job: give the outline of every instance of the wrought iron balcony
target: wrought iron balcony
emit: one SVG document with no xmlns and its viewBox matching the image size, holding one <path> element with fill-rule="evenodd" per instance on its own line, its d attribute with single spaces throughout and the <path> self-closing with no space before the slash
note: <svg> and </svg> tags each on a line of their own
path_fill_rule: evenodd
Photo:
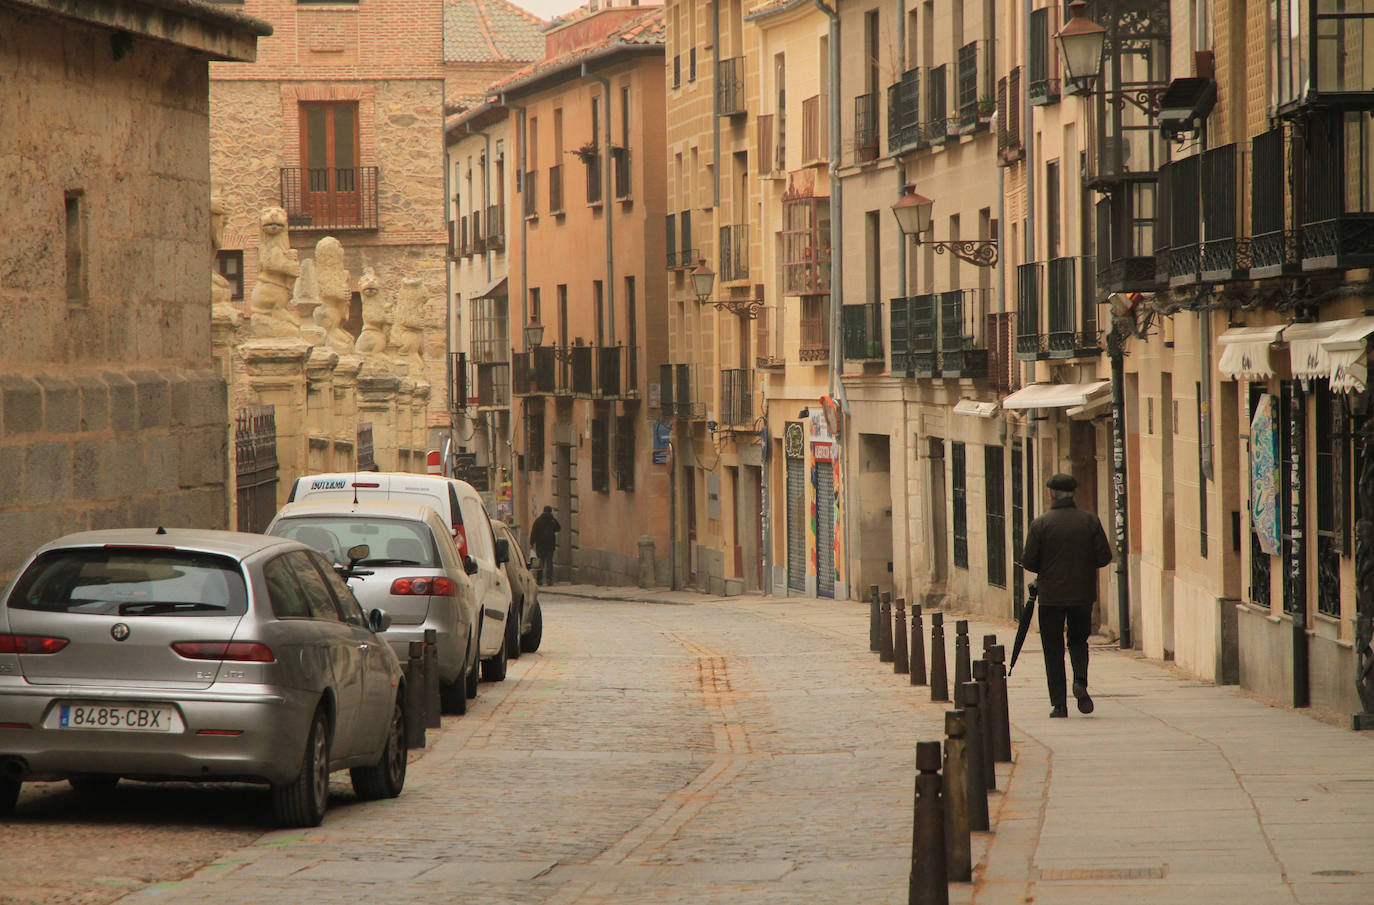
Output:
<svg viewBox="0 0 1374 905">
<path fill-rule="evenodd" d="M 802 162 L 803 166 L 829 161 L 828 112 L 824 97 L 818 95 L 802 100 Z"/>
<path fill-rule="evenodd" d="M 1155 291 L 1156 284 L 1155 235 L 1157 190 L 1154 181 L 1130 181 L 1111 186 L 1096 207 L 1096 263 L 1098 288 L 1104 292 Z"/>
<path fill-rule="evenodd" d="M 937 332 L 939 295 L 923 294 L 918 296 L 892 298 L 889 302 L 889 344 L 891 351 L 891 373 L 914 377 L 935 377 L 938 370 L 938 352 Z"/>
<path fill-rule="evenodd" d="M 884 353 L 881 324 L 881 304 L 876 302 L 842 306 L 842 337 L 844 357 L 846 360 L 867 362 L 883 362 Z"/>
<path fill-rule="evenodd" d="M 888 153 L 895 155 L 916 147 L 919 140 L 921 118 L 920 90 L 922 70 L 918 68 L 904 72 L 900 81 L 888 87 Z"/>
<path fill-rule="evenodd" d="M 1037 343 L 1038 347 L 1047 350 L 1049 358 L 1073 358 L 1095 356 L 1101 352 L 1097 330 L 1096 305 L 1092 295 L 1092 257 L 1062 257 L 1047 262 L 1046 269 L 1047 303 L 1047 341 Z"/>
<path fill-rule="evenodd" d="M 933 143 L 952 136 L 956 130 L 951 128 L 948 111 L 947 66 L 942 65 L 928 69 L 925 97 L 925 108 L 928 118 L 921 125 L 918 141 Z"/>
<path fill-rule="evenodd" d="M 486 226 L 487 230 L 486 245 L 488 249 L 499 249 L 504 248 L 505 240 L 505 205 L 488 205 L 486 213 Z"/>
<path fill-rule="evenodd" d="M 281 205 L 287 212 L 289 226 L 300 229 L 356 229 L 369 230 L 378 228 L 378 167 L 316 168 L 286 167 L 280 169 L 280 189 Z"/>
<path fill-rule="evenodd" d="M 991 305 L 992 289 L 963 289 L 947 291 L 939 294 L 939 372 L 942 377 L 969 378 L 981 378 L 989 376 L 989 351 L 985 335 L 986 317 Z"/>
<path fill-rule="evenodd" d="M 854 109 L 854 135 L 855 161 L 859 163 L 867 162 L 877 159 L 878 152 L 877 95 L 872 93 L 855 96 Z"/>
<path fill-rule="evenodd" d="M 595 347 L 595 394 L 604 398 L 638 397 L 636 347 L 618 344 L 614 346 Z"/>
<path fill-rule="evenodd" d="M 759 369 L 781 369 L 785 367 L 785 360 L 782 349 L 783 306 L 775 304 L 762 306 L 758 311 L 755 319 L 756 325 L 756 345 L 757 351 L 756 364 Z"/>
<path fill-rule="evenodd" d="M 745 58 L 741 56 L 717 61 L 715 94 L 716 102 L 716 115 L 721 116 L 741 116 L 746 114 L 745 101 Z"/>
<path fill-rule="evenodd" d="M 805 362 L 821 362 L 828 361 L 830 357 L 829 321 L 828 312 L 808 315 L 804 311 L 800 321 L 800 336 L 799 359 Z"/>
<path fill-rule="evenodd" d="M 614 194 L 615 200 L 625 200 L 631 198 L 631 167 L 630 152 L 628 148 L 616 146 L 612 148 L 613 157 Z"/>
<path fill-rule="evenodd" d="M 959 129 L 964 132 L 976 129 L 981 125 L 985 128 L 995 108 L 993 97 L 993 86 L 991 78 L 992 66 L 989 58 L 992 42 L 976 41 L 964 45 L 959 49 L 956 60 L 956 95 Z"/>
<path fill-rule="evenodd" d="M 754 369 L 726 369 L 721 371 L 720 400 L 720 407 L 718 415 L 718 424 L 723 427 L 741 427 L 752 428 L 754 422 L 753 397 Z"/>
<path fill-rule="evenodd" d="M 537 217 L 538 213 L 537 198 L 537 171 L 528 171 L 523 174 L 522 197 L 522 212 L 524 217 L 529 218 Z M 553 178 L 551 168 L 550 175 L 550 182 L 552 190 Z"/>
<path fill-rule="evenodd" d="M 665 220 L 667 269 L 673 270 L 694 268 L 701 258 L 697 249 L 693 247 L 693 235 L 690 211 L 684 211 L 679 214 L 668 213 Z"/>
<path fill-rule="evenodd" d="M 1362 268 L 1374 266 L 1374 198 L 1369 187 L 1369 174 L 1374 165 L 1374 153 L 1367 141 L 1367 110 L 1359 112 L 1328 111 L 1316 112 L 1306 119 L 1306 142 L 1293 149 L 1303 156 L 1295 169 L 1303 174 L 1304 190 L 1298 210 L 1303 271 Z M 1347 17 L 1350 22 L 1364 24 L 1374 19 Z M 1374 105 L 1374 93 L 1360 93 Z M 1344 35 L 1346 43 L 1354 40 L 1348 35 Z"/>
<path fill-rule="evenodd" d="M 504 407 L 510 405 L 511 373 L 511 364 L 507 362 L 493 362 L 489 363 L 477 363 L 476 368 L 477 401 L 478 407 Z"/>
<path fill-rule="evenodd" d="M 540 346 L 525 352 L 515 352 L 512 357 L 516 392 L 531 395 L 544 395 L 556 393 L 558 384 L 558 373 L 555 347 L 549 346 Z"/>
<path fill-rule="evenodd" d="M 563 171 L 563 165 L 550 166 L 548 173 L 549 193 L 549 210 L 551 214 L 559 214 L 564 212 Z"/>
<path fill-rule="evenodd" d="M 588 205 L 599 205 L 603 199 L 602 157 L 597 154 L 591 156 L 584 161 L 586 174 L 586 200 Z"/>
<path fill-rule="evenodd" d="M 587 396 L 593 395 L 594 352 L 593 347 L 588 345 L 567 345 L 558 350 L 558 357 L 562 366 L 560 373 L 559 393 Z"/>
<path fill-rule="evenodd" d="M 1040 330 L 1040 314 L 1043 295 L 1044 267 L 1039 261 L 1018 265 L 1016 274 L 1017 320 L 1016 359 L 1021 360 L 1032 360 L 1047 357 L 1048 353 L 1045 334 Z"/>
<path fill-rule="evenodd" d="M 720 281 L 725 282 L 745 281 L 749 279 L 749 236 L 747 224 L 737 224 L 730 226 L 721 226 L 720 231 Z"/>
</svg>

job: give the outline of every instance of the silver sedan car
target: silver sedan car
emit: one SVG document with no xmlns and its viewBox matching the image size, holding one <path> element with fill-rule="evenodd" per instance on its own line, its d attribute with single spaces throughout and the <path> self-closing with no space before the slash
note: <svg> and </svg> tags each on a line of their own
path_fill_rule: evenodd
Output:
<svg viewBox="0 0 1374 905">
<path fill-rule="evenodd" d="M 21 569 L 0 603 L 0 814 L 12 813 L 23 781 L 67 779 L 79 792 L 108 791 L 121 779 L 243 781 L 270 785 L 276 822 L 290 826 L 319 825 L 327 806 L 329 774 L 348 768 L 359 798 L 393 798 L 402 791 L 407 759 L 402 671 L 394 652 L 377 635 L 390 621 L 381 609 L 366 616 L 344 581 L 319 553 L 298 542 L 252 534 L 203 530 L 122 529 L 71 534 L 41 547 Z"/>
<path fill-rule="evenodd" d="M 407 656 L 410 641 L 423 641 L 426 629 L 435 629 L 441 705 L 445 712 L 466 714 L 469 699 L 477 696 L 479 675 L 478 622 L 476 595 L 463 559 L 444 521 L 433 508 L 423 504 L 369 499 L 354 503 L 346 499 L 312 498 L 284 505 L 265 530 L 267 534 L 290 538 L 312 546 L 333 562 L 343 562 L 345 551 L 356 545 L 368 545 L 370 553 L 357 564 L 357 573 L 348 579 L 349 586 L 365 608 L 383 607 L 392 620 L 384 636 L 399 656 Z"/>
</svg>

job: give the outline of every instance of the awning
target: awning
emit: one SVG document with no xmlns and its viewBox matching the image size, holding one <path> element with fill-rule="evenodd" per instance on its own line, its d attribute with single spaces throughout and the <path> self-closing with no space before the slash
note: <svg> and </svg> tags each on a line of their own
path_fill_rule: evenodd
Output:
<svg viewBox="0 0 1374 905">
<path fill-rule="evenodd" d="M 1264 382 L 1275 374 L 1270 358 L 1270 348 L 1284 330 L 1284 325 L 1258 327 L 1236 327 L 1228 330 L 1216 339 L 1224 348 L 1217 368 L 1224 377 L 1238 380 L 1242 379 L 1257 382 Z"/>
<path fill-rule="evenodd" d="M 957 414 L 985 418 L 993 417 L 996 413 L 998 408 L 998 403 L 994 401 L 979 401 L 968 399 L 961 399 L 954 407 L 953 412 Z"/>
<path fill-rule="evenodd" d="M 495 280 L 480 294 L 472 298 L 477 299 L 482 299 L 502 297 L 506 297 L 508 293 L 508 278 L 504 276 Z"/>
<path fill-rule="evenodd" d="M 1032 384 L 1013 393 L 1002 400 L 1002 407 L 1009 410 L 1021 409 L 1051 408 L 1084 406 L 1109 393 L 1110 381 L 1104 380 L 1078 384 Z"/>
<path fill-rule="evenodd" d="M 1338 329 L 1349 324 L 1350 320 L 1333 320 L 1335 321 L 1291 324 L 1284 329 L 1283 336 L 1289 347 L 1291 376 L 1295 379 L 1320 379 L 1328 377 L 1330 372 L 1329 356 L 1323 347 L 1323 341 L 1329 339 Z"/>
<path fill-rule="evenodd" d="M 1366 351 L 1366 339 L 1374 330 L 1374 317 L 1361 317 L 1347 320 L 1343 325 L 1322 341 L 1322 350 L 1326 355 L 1329 368 L 1327 374 L 1332 392 L 1362 392 L 1366 386 L 1366 367 L 1361 361 Z"/>
</svg>

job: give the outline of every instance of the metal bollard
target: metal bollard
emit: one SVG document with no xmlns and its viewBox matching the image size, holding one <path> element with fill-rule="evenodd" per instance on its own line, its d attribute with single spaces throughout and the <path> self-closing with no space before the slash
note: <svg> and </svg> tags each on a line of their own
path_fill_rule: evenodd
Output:
<svg viewBox="0 0 1374 905">
<path fill-rule="evenodd" d="M 880 662 L 893 662 L 893 646 L 891 612 L 891 592 L 882 592 L 880 602 L 880 617 L 879 652 Z"/>
<path fill-rule="evenodd" d="M 955 660 L 953 681 L 955 688 L 972 679 L 970 669 L 970 652 L 968 630 L 968 620 L 956 620 L 955 627 L 956 631 L 955 646 Z"/>
<path fill-rule="evenodd" d="M 948 905 L 947 859 L 944 834 L 943 802 L 941 796 L 941 746 L 939 742 L 917 742 L 916 751 L 916 764 L 918 771 L 915 784 L 914 819 L 908 905 Z"/>
<path fill-rule="evenodd" d="M 425 629 L 424 634 L 424 683 L 426 728 L 441 728 L 441 710 L 440 681 L 437 663 L 437 629 Z"/>
<path fill-rule="evenodd" d="M 910 667 L 910 682 L 914 686 L 927 684 L 925 646 L 922 619 L 922 608 L 920 604 L 913 603 L 911 609 L 911 626 Z"/>
<path fill-rule="evenodd" d="M 893 638 L 894 642 L 893 656 L 894 674 L 907 674 L 909 670 L 906 629 L 905 602 L 904 598 L 896 598 L 895 604 Z"/>
<path fill-rule="evenodd" d="M 943 614 L 939 612 L 931 613 L 932 633 L 930 655 L 930 678 L 931 700 L 935 702 L 946 702 L 950 700 L 947 680 L 946 657 L 943 622 Z"/>
<path fill-rule="evenodd" d="M 945 713 L 945 744 L 942 788 L 948 880 L 952 882 L 971 882 L 972 863 L 967 788 L 966 716 L 960 709 Z"/>
<path fill-rule="evenodd" d="M 996 761 L 1010 763 L 1012 759 L 1009 719 L 1009 707 L 1005 661 L 1005 649 L 1003 645 L 995 644 L 986 650 L 989 664 L 989 689 L 992 699 L 989 703 L 989 712 L 992 729 L 994 757 Z"/>
<path fill-rule="evenodd" d="M 408 658 L 403 665 L 406 678 L 405 698 L 407 746 L 412 749 L 423 748 L 426 744 L 426 723 L 424 690 L 423 641 L 411 641 L 408 648 Z"/>
<path fill-rule="evenodd" d="M 985 788 L 989 791 L 997 790 L 997 784 L 993 745 L 992 716 L 988 662 L 980 659 L 972 663 L 973 682 L 979 687 L 982 723 L 983 761 Z"/>
<path fill-rule="evenodd" d="M 869 588 L 870 608 L 870 651 L 875 652 L 879 650 L 879 620 L 880 616 L 879 603 L 879 586 L 873 583 Z"/>
<path fill-rule="evenodd" d="M 972 831 L 986 831 L 990 829 L 987 792 L 984 780 L 982 726 L 978 684 L 971 681 L 958 686 L 956 690 L 956 706 L 964 711 L 966 723 L 966 748 L 968 756 L 967 784 L 969 804 L 969 824 Z"/>
</svg>

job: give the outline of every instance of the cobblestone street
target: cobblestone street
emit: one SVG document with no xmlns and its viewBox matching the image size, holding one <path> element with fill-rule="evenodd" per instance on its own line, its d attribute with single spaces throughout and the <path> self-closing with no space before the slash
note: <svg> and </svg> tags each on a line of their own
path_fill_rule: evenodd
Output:
<svg viewBox="0 0 1374 905">
<path fill-rule="evenodd" d="M 605 598 L 621 593 L 583 589 L 588 597 L 545 595 L 545 645 L 513 662 L 505 683 L 485 684 L 469 715 L 450 718 L 413 763 L 405 791 L 397 801 L 355 805 L 346 781 L 336 782 L 333 806 L 320 829 L 249 834 L 263 799 L 216 790 L 197 793 L 195 813 L 168 812 L 177 825 L 166 829 L 162 787 L 120 787 L 120 800 L 133 809 L 148 800 L 164 810 L 113 820 L 105 810 L 91 812 L 138 853 L 141 838 L 158 832 L 159 853 L 145 852 L 144 889 L 132 878 L 67 897 L 58 882 L 41 901 L 152 903 L 549 903 L 905 903 L 910 847 L 914 742 L 940 739 L 945 708 L 867 651 L 867 606 L 855 602 L 659 593 L 648 603 Z M 1164 667 L 1101 647 L 1094 657 L 1098 714 L 1050 723 L 1034 634 L 1011 686 L 1016 766 L 1000 765 L 991 834 L 973 834 L 977 884 L 952 884 L 951 901 L 987 905 L 1213 902 L 1366 905 L 1374 891 L 1361 848 L 1374 808 L 1367 776 L 1373 746 L 1364 737 L 1220 688 L 1181 680 Z M 59 823 L 79 831 L 84 816 L 68 794 L 27 789 L 8 834 L 43 825 L 48 853 L 63 851 Z M 175 843 L 177 831 L 205 840 L 201 870 Z M 1322 770 L 1294 767 L 1314 743 L 1328 753 Z M 1012 626 L 972 623 L 971 637 L 993 630 L 1009 642 Z M 15 849 L 8 845 L 0 864 L 8 878 Z"/>
</svg>

